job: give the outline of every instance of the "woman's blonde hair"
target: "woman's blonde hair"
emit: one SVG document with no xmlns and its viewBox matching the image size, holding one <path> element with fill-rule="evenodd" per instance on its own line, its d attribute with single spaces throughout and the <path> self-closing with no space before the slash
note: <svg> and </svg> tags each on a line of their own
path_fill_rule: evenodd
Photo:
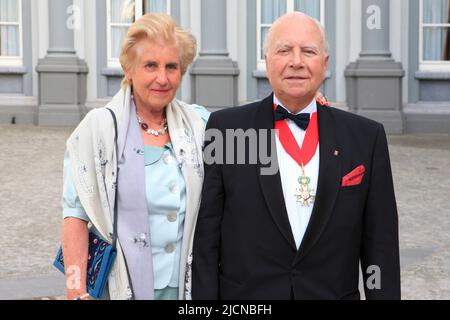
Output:
<svg viewBox="0 0 450 320">
<path fill-rule="evenodd" d="M 158 13 L 153 13 L 144 15 L 132 24 L 122 45 L 120 57 L 120 61 L 121 65 L 124 70 L 131 70 L 137 65 L 138 61 L 136 46 L 138 42 L 144 39 L 151 41 L 156 41 L 161 39 L 169 43 L 174 43 L 178 46 L 180 53 L 181 74 L 184 75 L 188 67 L 192 62 L 196 55 L 197 51 L 195 38 L 191 33 L 180 28 L 172 17 L 166 14 Z M 132 84 L 125 76 L 122 82 L 122 87 Z"/>
</svg>

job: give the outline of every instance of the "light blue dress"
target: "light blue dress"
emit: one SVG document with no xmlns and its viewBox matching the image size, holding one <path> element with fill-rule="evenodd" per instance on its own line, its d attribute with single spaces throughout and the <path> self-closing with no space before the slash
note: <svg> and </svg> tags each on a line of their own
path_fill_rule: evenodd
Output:
<svg viewBox="0 0 450 320">
<path fill-rule="evenodd" d="M 144 146 L 146 193 L 152 250 L 154 275 L 155 299 L 167 299 L 174 300 L 178 299 L 178 286 L 182 239 L 186 207 L 186 187 L 182 173 L 170 142 L 163 147 Z M 64 159 L 64 181 L 62 201 L 64 218 L 73 217 L 88 221 L 90 221 L 80 202 L 74 185 L 70 167 L 70 160 L 66 151 Z M 194 105 L 195 110 L 206 124 L 210 113 L 203 107 Z"/>
</svg>

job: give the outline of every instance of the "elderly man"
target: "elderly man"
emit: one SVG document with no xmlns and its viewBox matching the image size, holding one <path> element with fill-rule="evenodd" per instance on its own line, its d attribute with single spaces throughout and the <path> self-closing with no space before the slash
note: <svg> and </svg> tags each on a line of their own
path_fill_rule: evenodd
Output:
<svg viewBox="0 0 450 320">
<path fill-rule="evenodd" d="M 368 299 L 400 299 L 400 279 L 398 233 L 398 219 L 386 136 L 382 124 L 345 112 L 320 105 L 314 98 L 325 77 L 329 57 L 325 32 L 316 20 L 298 12 L 285 15 L 274 23 L 266 39 L 265 56 L 268 78 L 274 93 L 263 100 L 243 107 L 226 109 L 212 114 L 206 129 L 216 129 L 224 134 L 231 129 L 251 130 L 276 129 L 276 134 L 266 140 L 279 169 L 272 175 L 262 174 L 262 161 L 256 164 L 206 163 L 202 201 L 194 237 L 192 291 L 194 299 L 361 299 L 358 287 L 360 264 L 363 273 L 365 294 Z M 225 148 L 223 154 L 231 152 Z"/>
</svg>

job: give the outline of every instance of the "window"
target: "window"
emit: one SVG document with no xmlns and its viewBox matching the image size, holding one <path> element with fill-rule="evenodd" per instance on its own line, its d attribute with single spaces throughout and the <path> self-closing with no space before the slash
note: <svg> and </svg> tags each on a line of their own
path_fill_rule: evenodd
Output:
<svg viewBox="0 0 450 320">
<path fill-rule="evenodd" d="M 21 0 L 0 0 L 0 63 L 3 65 L 22 65 L 22 49 L 21 42 L 22 44 L 21 15 Z"/>
<path fill-rule="evenodd" d="M 120 67 L 119 59 L 122 42 L 126 35 L 128 29 L 134 21 L 146 13 L 155 12 L 161 12 L 170 14 L 170 0 L 107 0 L 107 28 L 108 66 L 111 67 Z"/>
<path fill-rule="evenodd" d="M 257 0 L 257 53 L 258 69 L 265 69 L 264 55 L 263 48 L 265 38 L 273 22 L 285 13 L 296 11 L 301 11 L 315 18 L 324 24 L 324 0 Z"/>
<path fill-rule="evenodd" d="M 443 68 L 450 70 L 450 0 L 420 0 L 420 13 L 421 17 L 420 30 L 420 70 L 439 71 Z"/>
</svg>

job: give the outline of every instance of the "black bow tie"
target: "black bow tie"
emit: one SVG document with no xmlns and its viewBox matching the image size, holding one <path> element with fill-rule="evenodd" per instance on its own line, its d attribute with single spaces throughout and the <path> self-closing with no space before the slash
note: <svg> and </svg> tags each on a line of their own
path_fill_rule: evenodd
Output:
<svg viewBox="0 0 450 320">
<path fill-rule="evenodd" d="M 302 129 L 305 130 L 307 129 L 310 121 L 310 114 L 308 113 L 303 113 L 296 115 L 289 113 L 287 110 L 280 106 L 277 106 L 276 110 L 275 111 L 275 121 L 279 121 L 287 119 L 289 119 L 293 120 L 296 124 L 298 126 Z"/>
</svg>

